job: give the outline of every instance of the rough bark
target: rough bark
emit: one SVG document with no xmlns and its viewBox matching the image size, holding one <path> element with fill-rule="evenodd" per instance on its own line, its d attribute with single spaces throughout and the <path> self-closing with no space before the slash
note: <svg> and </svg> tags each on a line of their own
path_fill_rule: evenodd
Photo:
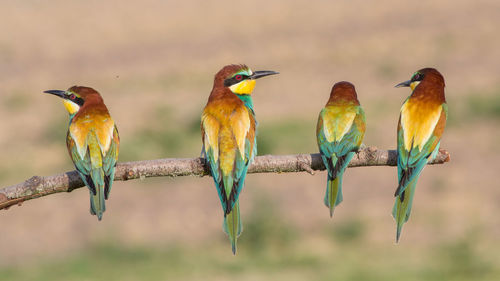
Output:
<svg viewBox="0 0 500 281">
<path fill-rule="evenodd" d="M 163 159 L 118 163 L 116 167 L 115 180 L 123 181 L 141 178 L 154 177 L 201 176 L 208 175 L 208 169 L 203 158 L 167 158 Z M 70 171 L 65 173 L 45 177 L 35 176 L 21 183 L 0 189 L 0 209 L 6 209 L 14 205 L 20 205 L 22 202 L 60 192 L 68 192 L 84 186 L 83 182 L 76 171 Z M 248 173 L 273 173 L 306 172 L 313 174 L 315 170 L 324 170 L 325 168 L 319 154 L 298 154 L 294 155 L 269 155 L 257 156 L 249 168 Z M 374 147 L 367 147 L 361 149 L 350 162 L 349 167 L 378 166 L 395 166 L 397 162 L 397 152 L 393 150 L 379 150 Z M 440 150 L 435 160 L 429 164 L 440 164 L 450 161 L 450 154 L 444 150 Z"/>
</svg>

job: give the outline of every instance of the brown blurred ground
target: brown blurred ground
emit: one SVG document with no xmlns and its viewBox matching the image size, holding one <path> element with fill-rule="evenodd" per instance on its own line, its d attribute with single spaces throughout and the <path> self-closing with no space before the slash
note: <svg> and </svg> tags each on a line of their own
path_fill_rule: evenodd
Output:
<svg viewBox="0 0 500 281">
<path fill-rule="evenodd" d="M 441 146 L 451 152 L 451 162 L 445 165 L 428 167 L 420 179 L 411 219 L 405 227 L 400 248 L 405 251 L 431 248 L 438 243 L 475 236 L 474 246 L 480 254 L 498 265 L 500 228 L 500 187 L 498 180 L 500 105 L 500 2 L 494 1 L 255 1 L 104 1 L 4 1 L 0 10 L 0 145 L 0 186 L 15 184 L 33 175 L 49 175 L 72 169 L 64 144 L 67 116 L 57 98 L 41 94 L 46 89 L 64 89 L 75 84 L 91 86 L 99 90 L 118 125 L 122 141 L 121 160 L 198 156 L 201 145 L 197 130 L 199 116 L 210 91 L 214 73 L 226 63 L 246 63 L 255 70 L 277 70 L 281 75 L 259 81 L 253 96 L 262 137 L 267 140 L 267 153 L 315 152 L 314 130 L 317 114 L 326 101 L 331 86 L 335 81 L 348 80 L 355 84 L 369 123 L 364 143 L 386 149 L 395 148 L 395 129 L 400 105 L 409 93 L 406 89 L 393 89 L 395 84 L 409 78 L 414 71 L 427 66 L 436 67 L 445 76 L 450 118 Z M 221 230 L 222 215 L 211 178 L 189 178 L 116 182 L 102 223 L 88 214 L 88 193 L 84 190 L 37 199 L 0 213 L 0 265 L 19 264 L 23 259 L 37 263 L 44 257 L 59 257 L 74 254 L 101 240 L 111 240 L 128 245 L 156 246 L 172 243 L 196 245 L 226 238 Z M 325 174 L 249 175 L 242 197 L 243 221 L 259 208 L 263 198 L 274 205 L 281 218 L 301 234 L 294 243 L 307 245 L 321 252 L 323 237 L 319 230 L 354 220 L 363 222 L 367 231 L 364 238 L 367 246 L 393 248 L 395 228 L 391 213 L 396 177 L 395 168 L 360 168 L 348 170 L 345 180 L 344 204 L 337 208 L 333 222 L 322 204 Z M 274 138 L 273 131 L 296 123 L 301 125 Z"/>
</svg>

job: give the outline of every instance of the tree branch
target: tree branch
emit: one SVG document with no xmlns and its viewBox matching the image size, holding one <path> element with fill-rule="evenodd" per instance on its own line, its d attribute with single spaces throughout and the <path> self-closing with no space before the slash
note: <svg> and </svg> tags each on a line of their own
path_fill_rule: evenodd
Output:
<svg viewBox="0 0 500 281">
<path fill-rule="evenodd" d="M 203 158 L 187 158 L 181 159 L 168 158 L 162 159 L 117 163 L 114 179 L 123 181 L 140 178 L 154 177 L 201 176 L 208 175 L 208 169 Z M 22 202 L 60 192 L 70 192 L 85 185 L 75 170 L 64 173 L 46 177 L 34 176 L 22 183 L 0 189 L 0 209 L 6 209 L 16 204 L 21 205 Z M 257 156 L 249 168 L 247 173 L 272 173 L 305 172 L 313 174 L 315 170 L 325 170 L 320 154 L 297 154 L 295 155 L 269 155 Z M 379 150 L 373 146 L 360 149 L 350 162 L 349 167 L 376 166 L 396 166 L 398 153 L 394 150 Z M 429 164 L 440 164 L 450 161 L 449 152 L 440 149 L 436 159 Z"/>
</svg>

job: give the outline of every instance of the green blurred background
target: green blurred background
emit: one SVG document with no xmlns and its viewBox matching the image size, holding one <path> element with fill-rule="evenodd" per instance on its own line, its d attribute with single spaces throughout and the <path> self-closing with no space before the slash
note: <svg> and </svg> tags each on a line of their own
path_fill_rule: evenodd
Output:
<svg viewBox="0 0 500 281">
<path fill-rule="evenodd" d="M 176 157 L 197 157 L 201 148 L 199 128 L 200 113 L 211 90 L 214 73 L 228 63 L 245 63 L 255 70 L 276 70 L 282 74 L 259 81 L 253 96 L 259 125 L 259 154 L 309 153 L 317 151 L 314 134 L 317 114 L 326 101 L 332 84 L 343 79 L 355 84 L 368 121 L 365 144 L 394 150 L 399 107 L 410 91 L 392 87 L 409 78 L 414 71 L 427 66 L 436 67 L 445 76 L 450 117 L 441 145 L 451 153 L 451 163 L 426 168 L 420 178 L 411 219 L 405 226 L 400 244 L 394 245 L 395 227 L 391 214 L 397 171 L 392 166 L 349 169 L 344 180 L 344 201 L 331 221 L 323 202 L 326 174 L 250 174 L 241 197 L 243 228 L 237 256 L 231 254 L 230 245 L 221 229 L 222 214 L 211 177 L 162 178 L 115 183 L 103 222 L 88 214 L 88 193 L 84 189 L 34 200 L 0 213 L 0 280 L 235 280 L 500 280 L 500 188 L 498 176 L 500 149 L 500 2 L 496 0 L 460 1 L 371 1 L 353 0 L 331 1 L 67 1 L 23 1 L 0 1 L 0 187 L 16 184 L 34 175 L 50 175 L 73 169 L 64 145 L 68 117 L 58 99 L 41 93 L 48 89 L 65 89 L 75 84 L 91 86 L 100 91 L 122 134 L 120 161 Z"/>
</svg>

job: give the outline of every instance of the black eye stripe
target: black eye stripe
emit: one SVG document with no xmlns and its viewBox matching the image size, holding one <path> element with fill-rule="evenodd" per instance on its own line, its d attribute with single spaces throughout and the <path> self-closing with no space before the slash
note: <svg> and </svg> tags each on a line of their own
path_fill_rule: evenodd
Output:
<svg viewBox="0 0 500 281">
<path fill-rule="evenodd" d="M 412 82 L 421 81 L 423 80 L 424 76 L 422 73 L 416 73 L 412 78 L 411 80 Z"/>
<path fill-rule="evenodd" d="M 75 103 L 80 106 L 83 106 L 84 102 L 84 100 L 83 99 L 79 97 L 74 94 L 70 94 L 72 95 L 67 96 L 67 98 L 65 98 Z"/>
<path fill-rule="evenodd" d="M 231 86 L 245 80 L 249 78 L 249 76 L 248 75 L 238 74 L 231 78 L 226 79 L 224 82 L 224 86 L 227 87 Z"/>
</svg>

